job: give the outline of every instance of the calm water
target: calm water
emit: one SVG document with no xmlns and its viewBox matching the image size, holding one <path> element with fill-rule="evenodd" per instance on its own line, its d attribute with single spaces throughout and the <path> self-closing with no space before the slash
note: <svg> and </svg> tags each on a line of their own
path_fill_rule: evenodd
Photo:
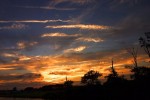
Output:
<svg viewBox="0 0 150 100">
<path fill-rule="evenodd" d="M 0 100 L 44 100 L 42 99 L 38 99 L 26 98 L 6 98 L 0 97 Z"/>
</svg>

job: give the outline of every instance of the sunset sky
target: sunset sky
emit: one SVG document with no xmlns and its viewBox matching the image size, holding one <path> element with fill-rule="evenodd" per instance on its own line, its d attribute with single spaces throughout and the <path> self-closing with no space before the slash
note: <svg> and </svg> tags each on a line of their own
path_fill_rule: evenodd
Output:
<svg viewBox="0 0 150 100">
<path fill-rule="evenodd" d="M 30 86 L 37 87 L 42 86 L 47 84 L 64 83 L 66 75 L 69 80 L 80 81 L 81 77 L 89 70 L 94 70 L 98 71 L 103 74 L 103 77 L 109 74 L 109 69 L 111 65 L 111 59 L 114 58 L 114 65 L 119 74 L 130 75 L 129 70 L 124 68 L 125 65 L 132 65 L 132 57 L 127 51 L 127 49 L 135 47 L 138 48 L 138 64 L 141 65 L 149 66 L 149 59 L 143 50 L 139 45 L 139 41 L 138 40 L 140 36 L 144 36 L 144 32 L 150 32 L 150 0 L 0 0 L 0 89 L 10 89 L 14 87 L 22 88 Z"/>
</svg>

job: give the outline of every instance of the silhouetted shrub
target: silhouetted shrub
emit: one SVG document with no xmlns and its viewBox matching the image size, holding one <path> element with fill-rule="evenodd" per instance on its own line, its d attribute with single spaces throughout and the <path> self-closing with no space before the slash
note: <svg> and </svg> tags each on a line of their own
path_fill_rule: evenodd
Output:
<svg viewBox="0 0 150 100">
<path fill-rule="evenodd" d="M 95 85 L 100 84 L 100 80 L 97 79 L 101 76 L 102 76 L 102 74 L 96 71 L 92 70 L 89 71 L 85 74 L 84 75 L 81 79 L 81 83 L 88 85 Z"/>
</svg>

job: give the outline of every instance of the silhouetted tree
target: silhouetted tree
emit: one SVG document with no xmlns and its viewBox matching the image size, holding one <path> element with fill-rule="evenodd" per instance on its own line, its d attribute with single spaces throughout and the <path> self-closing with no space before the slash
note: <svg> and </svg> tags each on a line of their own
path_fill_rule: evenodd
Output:
<svg viewBox="0 0 150 100">
<path fill-rule="evenodd" d="M 131 76 L 132 79 L 137 80 L 138 80 L 146 76 L 148 76 L 149 71 L 148 73 L 149 69 L 147 68 L 142 66 L 138 66 L 137 59 L 137 52 L 138 50 L 134 48 L 130 49 L 127 51 L 132 55 L 133 59 L 134 66 L 128 66 L 130 67 L 127 67 L 131 69 L 131 73 L 132 71 L 133 73 Z M 150 32 L 146 32 L 148 33 L 145 33 L 146 39 L 141 37 L 140 36 L 139 41 L 141 45 L 141 47 L 143 47 L 145 51 L 149 56 L 150 58 L 150 49 L 149 51 L 150 45 Z"/>
<path fill-rule="evenodd" d="M 124 77 L 123 76 L 119 76 L 117 72 L 114 68 L 113 63 L 113 59 L 112 62 L 112 66 L 110 70 L 111 73 L 107 76 L 104 78 L 107 78 L 107 82 L 106 80 L 105 85 L 111 84 L 112 85 L 117 83 L 117 84 L 122 82 L 125 81 Z"/>
<path fill-rule="evenodd" d="M 68 80 L 64 82 L 64 86 L 67 87 L 72 87 L 73 85 L 73 81 L 69 80 Z"/>
<path fill-rule="evenodd" d="M 102 74 L 96 71 L 92 70 L 89 71 L 85 74 L 83 75 L 85 76 L 81 77 L 81 83 L 88 85 L 95 85 L 100 84 L 100 80 L 98 79 L 101 75 L 102 77 Z"/>
<path fill-rule="evenodd" d="M 118 76 L 118 74 L 114 68 L 115 67 L 111 67 L 111 71 L 110 69 L 111 73 L 107 76 L 106 77 L 108 80 L 113 78 L 117 78 Z"/>
<path fill-rule="evenodd" d="M 138 49 L 139 48 L 132 47 L 134 48 L 129 48 L 128 51 L 132 56 L 133 57 L 133 61 L 134 67 L 138 67 L 137 59 Z"/>
<path fill-rule="evenodd" d="M 132 55 L 133 59 L 133 62 L 134 66 L 130 65 L 132 66 L 128 66 L 126 67 L 131 69 L 131 73 L 132 71 L 133 73 L 131 76 L 132 79 L 137 79 L 138 78 L 140 73 L 139 72 L 140 69 L 138 68 L 137 59 L 137 52 L 138 50 L 133 47 L 132 49 L 128 49 L 128 52 Z"/>
<path fill-rule="evenodd" d="M 146 32 L 145 34 L 146 38 L 140 37 L 139 40 L 141 47 L 143 47 L 144 50 L 148 55 L 150 58 L 150 32 Z"/>
<path fill-rule="evenodd" d="M 14 92 L 17 91 L 17 87 L 13 87 L 13 89 L 12 89 Z"/>
<path fill-rule="evenodd" d="M 132 75 L 131 76 L 132 79 L 136 80 L 145 79 L 149 79 L 150 77 L 150 68 L 142 66 L 141 67 L 137 67 L 132 69 L 131 72 L 135 73 Z"/>
</svg>

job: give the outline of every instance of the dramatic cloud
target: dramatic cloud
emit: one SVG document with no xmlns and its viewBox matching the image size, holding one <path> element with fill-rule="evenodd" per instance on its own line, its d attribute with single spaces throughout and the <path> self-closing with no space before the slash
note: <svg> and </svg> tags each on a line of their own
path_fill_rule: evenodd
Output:
<svg viewBox="0 0 150 100">
<path fill-rule="evenodd" d="M 127 57 L 127 52 L 123 50 L 124 51 L 107 52 L 103 52 L 85 53 L 87 54 L 79 53 L 85 49 L 85 47 L 76 47 L 78 48 L 74 48 L 70 49 L 71 54 L 67 54 L 52 56 L 37 56 L 35 57 L 21 56 L 18 58 L 31 58 L 27 60 L 26 59 L 17 61 L 19 62 L 9 64 L 1 65 L 3 71 L 8 71 L 17 70 L 19 67 L 16 66 L 22 66 L 24 69 L 22 69 L 23 73 L 26 68 L 26 70 L 30 70 L 33 74 L 27 73 L 20 75 L 17 74 L 18 72 L 14 75 L 11 75 L 7 80 L 9 79 L 12 82 L 16 81 L 20 82 L 26 80 L 26 82 L 31 81 L 32 79 L 33 82 L 42 81 L 55 83 L 64 82 L 66 75 L 67 75 L 69 79 L 78 80 L 80 80 L 80 77 L 90 69 L 97 70 L 103 73 L 104 76 L 108 74 L 110 66 L 111 66 L 111 59 L 114 58 L 114 65 L 119 74 L 129 74 L 130 71 L 129 70 L 124 68 L 125 64 L 133 65 L 132 64 L 132 58 L 129 54 Z M 144 56 L 140 56 L 140 58 L 138 58 L 138 61 L 143 61 Z M 4 75 L 0 77 L 5 81 L 6 77 L 7 79 L 6 75 Z M 112 56 L 107 56 L 105 55 L 110 55 Z M 15 68 L 17 69 L 12 69 Z"/>
<path fill-rule="evenodd" d="M 81 38 L 76 39 L 80 41 L 91 42 L 103 42 L 104 40 L 100 38 L 96 38 L 88 37 L 79 37 Z"/>
<path fill-rule="evenodd" d="M 76 37 L 81 35 L 79 34 L 74 34 L 70 35 L 68 34 L 62 33 L 56 32 L 58 33 L 48 33 L 42 34 L 41 38 L 42 37 Z"/>
<path fill-rule="evenodd" d="M 88 47 L 84 46 L 78 46 L 80 47 L 72 48 L 68 49 L 64 51 L 65 53 L 76 52 L 80 52 L 86 49 Z"/>
<path fill-rule="evenodd" d="M 53 29 L 62 28 L 70 29 L 75 28 L 84 29 L 91 30 L 89 29 L 94 30 L 98 30 L 109 29 L 110 27 L 109 26 L 97 25 L 89 25 L 80 24 L 76 25 L 65 25 L 51 26 L 47 26 L 44 28 L 55 28 Z"/>
<path fill-rule="evenodd" d="M 133 60 L 132 56 L 126 50 L 127 48 L 136 46 L 140 43 L 138 42 L 139 37 L 144 37 L 144 33 L 150 31 L 150 5 L 150 0 L 40 0 L 39 2 L 35 2 L 35 0 L 22 1 L 14 2 L 8 2 L 11 0 L 1 0 L 0 7 L 0 87 L 4 89 L 12 89 L 12 87 L 24 88 L 27 86 L 37 87 L 53 83 L 64 83 L 66 76 L 69 80 L 76 81 L 80 81 L 82 76 L 88 71 L 92 69 L 98 71 L 103 74 L 102 78 L 103 78 L 110 73 L 111 61 L 113 57 L 114 61 L 114 66 L 119 75 L 131 75 L 130 69 L 125 68 L 126 64 L 127 65 L 133 66 Z M 139 66 L 149 66 L 149 59 L 142 48 L 139 47 L 138 58 L 137 58 Z"/>
<path fill-rule="evenodd" d="M 0 23 L 46 23 L 57 22 L 71 22 L 71 20 L 63 20 L 60 19 L 56 20 L 0 20 Z M 17 24 L 15 24 L 15 25 L 16 25 Z M 22 25 L 23 25 L 24 24 L 22 24 Z"/>
</svg>

